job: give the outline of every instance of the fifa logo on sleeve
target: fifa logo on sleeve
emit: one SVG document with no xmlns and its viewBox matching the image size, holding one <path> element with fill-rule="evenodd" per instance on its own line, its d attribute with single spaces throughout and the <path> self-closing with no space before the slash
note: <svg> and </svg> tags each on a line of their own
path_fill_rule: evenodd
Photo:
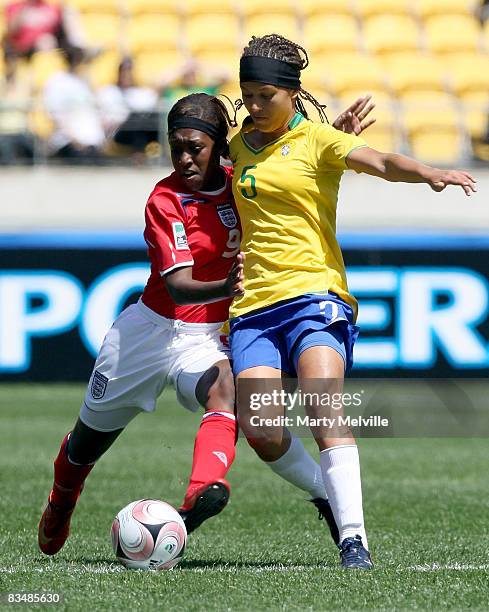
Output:
<svg viewBox="0 0 489 612">
<path fill-rule="evenodd" d="M 186 235 L 185 228 L 182 222 L 173 222 L 172 227 L 173 227 L 173 231 L 175 246 L 176 250 L 189 250 L 187 237 Z"/>
</svg>

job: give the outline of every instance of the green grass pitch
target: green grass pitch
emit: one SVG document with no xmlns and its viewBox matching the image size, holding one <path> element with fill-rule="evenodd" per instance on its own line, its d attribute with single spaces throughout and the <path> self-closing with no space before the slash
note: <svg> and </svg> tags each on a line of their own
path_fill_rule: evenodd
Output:
<svg viewBox="0 0 489 612">
<path fill-rule="evenodd" d="M 71 537 L 60 553 L 49 559 L 37 550 L 37 524 L 51 484 L 53 459 L 62 437 L 75 420 L 84 390 L 80 385 L 0 385 L 0 592 L 45 591 L 60 593 L 65 599 L 53 609 L 74 610 L 322 610 L 489 609 L 489 510 L 488 441 L 484 439 L 360 440 L 366 522 L 375 569 L 371 572 L 343 572 L 338 566 L 338 555 L 323 524 L 303 494 L 282 481 L 256 459 L 243 440 L 239 442 L 236 462 L 228 476 L 233 490 L 230 505 L 221 515 L 210 520 L 189 538 L 186 554 L 180 566 L 171 572 L 131 572 L 116 564 L 110 544 L 110 526 L 116 511 L 132 500 L 145 497 L 160 497 L 175 505 L 180 503 L 190 467 L 193 438 L 200 419 L 179 407 L 171 390 L 163 394 L 155 414 L 138 417 L 96 467 L 89 478 L 73 520 Z M 3 604 L 2 609 L 28 608 Z"/>
</svg>

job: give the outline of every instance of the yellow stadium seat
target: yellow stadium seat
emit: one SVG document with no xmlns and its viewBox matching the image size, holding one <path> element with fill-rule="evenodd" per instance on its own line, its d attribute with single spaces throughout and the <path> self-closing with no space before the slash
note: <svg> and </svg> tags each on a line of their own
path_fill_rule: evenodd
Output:
<svg viewBox="0 0 489 612">
<path fill-rule="evenodd" d="M 446 94 L 434 93 L 430 96 L 424 94 L 416 96 L 411 94 L 402 98 L 404 111 L 403 116 L 404 124 L 413 156 L 418 159 L 432 163 L 443 164 L 454 164 L 458 162 L 464 152 L 465 140 L 460 117 L 451 97 Z"/>
<path fill-rule="evenodd" d="M 401 96 L 407 92 L 412 91 L 445 91 L 447 87 L 447 81 L 445 75 L 445 70 L 439 59 L 435 56 L 417 53 L 419 54 L 408 54 L 392 57 L 382 63 L 388 72 L 390 85 L 393 91 L 397 96 Z"/>
<path fill-rule="evenodd" d="M 266 15 L 285 14 L 296 15 L 296 3 L 292 0 L 240 0 L 236 3 L 241 16 L 248 17 L 255 15 Z"/>
<path fill-rule="evenodd" d="M 239 83 L 239 65 L 240 57 L 239 53 L 235 52 L 234 53 L 229 51 L 225 52 L 213 49 L 205 49 L 195 56 L 196 60 L 206 66 L 210 66 L 216 69 L 225 69 L 231 76 L 232 81 L 235 83 Z"/>
<path fill-rule="evenodd" d="M 473 139 L 480 139 L 485 137 L 489 129 L 489 90 L 485 92 L 468 93 L 458 98 L 462 104 L 464 125 Z"/>
<path fill-rule="evenodd" d="M 409 91 L 400 96 L 399 95 L 399 100 L 404 106 L 410 110 L 423 112 L 424 111 L 435 111 L 438 106 L 441 110 L 446 108 L 453 109 L 456 105 L 456 98 L 450 93 L 433 90 L 434 91 Z"/>
<path fill-rule="evenodd" d="M 121 6 L 119 0 L 69 0 L 68 4 L 79 10 L 82 13 L 91 13 L 102 14 L 107 13 L 116 15 L 120 13 Z"/>
<path fill-rule="evenodd" d="M 228 14 L 236 14 L 236 6 L 234 0 L 186 0 L 183 4 L 183 10 L 186 15 L 190 16 L 202 14 L 217 14 L 221 13 Z"/>
<path fill-rule="evenodd" d="M 62 53 L 58 50 L 54 50 L 50 51 L 35 52 L 31 60 L 31 70 L 33 86 L 35 91 L 41 90 L 45 85 L 48 79 L 57 72 L 63 71 L 67 70 L 67 65 Z"/>
<path fill-rule="evenodd" d="M 156 86 L 162 74 L 175 67 L 184 63 L 184 59 L 181 53 L 176 50 L 169 50 L 165 51 L 147 52 L 138 54 L 134 59 L 134 77 L 138 85 L 151 87 Z"/>
<path fill-rule="evenodd" d="M 296 17 L 292 15 L 282 15 L 278 14 L 271 17 L 264 15 L 257 15 L 247 18 L 244 25 L 245 42 L 248 42 L 252 36 L 261 36 L 272 33 L 278 34 L 300 44 L 301 38 Z"/>
<path fill-rule="evenodd" d="M 387 84 L 384 71 L 381 66 L 373 57 L 362 55 L 352 56 L 338 56 L 334 62 L 331 62 L 325 70 L 326 86 L 328 91 L 335 96 L 342 96 L 347 92 L 359 92 L 368 93 L 374 91 L 387 91 Z"/>
<path fill-rule="evenodd" d="M 412 17 L 397 15 L 387 15 L 383 16 L 374 16 L 364 22 L 363 29 L 364 42 L 369 52 L 381 54 L 397 52 L 416 51 L 419 47 L 419 30 L 416 22 Z"/>
<path fill-rule="evenodd" d="M 474 2 L 469 0 L 417 0 L 413 3 L 413 7 L 416 13 L 422 20 L 436 15 L 469 15 L 474 7 Z"/>
<path fill-rule="evenodd" d="M 312 93 L 315 91 L 316 93 L 320 92 L 324 93 L 326 85 L 326 80 L 327 68 L 322 61 L 321 56 L 309 56 L 310 62 L 309 66 L 301 72 L 301 79 L 302 87 Z"/>
<path fill-rule="evenodd" d="M 310 55 L 315 55 L 329 53 L 337 53 L 354 52 L 358 50 L 360 36 L 356 20 L 353 17 L 345 15 L 335 15 L 327 16 L 326 15 L 316 18 L 308 19 L 304 26 L 304 45 Z"/>
<path fill-rule="evenodd" d="M 346 86 L 343 90 L 341 99 L 351 104 L 359 98 L 369 95 L 372 97 L 372 101 L 377 106 L 384 108 L 392 106 L 392 97 L 389 91 L 384 87 L 380 88 L 372 87 L 367 88 L 365 87 Z"/>
<path fill-rule="evenodd" d="M 401 124 L 397 115 L 393 109 L 393 101 L 388 95 L 381 99 L 375 98 L 376 107 L 369 117 L 376 118 L 376 122 L 360 135 L 366 141 L 368 146 L 377 150 L 385 152 L 398 151 L 400 146 L 400 142 Z M 338 100 L 339 104 L 339 109 L 342 111 L 349 107 L 356 98 L 348 96 L 343 96 Z"/>
<path fill-rule="evenodd" d="M 237 51 L 240 40 L 240 31 L 238 18 L 236 16 L 220 15 L 200 15 L 193 18 L 187 19 L 185 23 L 185 36 L 186 46 L 193 54 L 197 54 L 204 50 L 218 49 L 221 50 L 227 49 Z"/>
<path fill-rule="evenodd" d="M 449 75 L 450 84 L 455 94 L 459 96 L 463 96 L 467 94 L 483 92 L 489 93 L 489 54 L 473 53 L 475 54 L 465 54 L 451 55 L 447 61 L 447 68 Z"/>
<path fill-rule="evenodd" d="M 352 4 L 353 5 L 352 0 L 303 0 L 298 4 L 301 14 L 305 17 L 315 17 L 321 15 L 338 15 L 338 14 L 351 16 L 353 12 Z"/>
<path fill-rule="evenodd" d="M 118 69 L 121 59 L 120 53 L 117 51 L 108 51 L 95 58 L 90 64 L 89 69 L 90 81 L 95 87 L 99 87 L 110 84 L 115 83 L 118 75 Z"/>
<path fill-rule="evenodd" d="M 425 25 L 425 38 L 427 49 L 434 53 L 451 53 L 465 51 L 474 51 L 478 50 L 480 44 L 481 32 L 479 24 L 476 18 L 472 16 L 452 15 L 438 16 L 426 20 Z"/>
<path fill-rule="evenodd" d="M 132 53 L 138 53 L 144 51 L 153 51 L 169 49 L 175 50 L 179 47 L 180 41 L 180 21 L 178 17 L 166 15 L 155 15 L 144 14 L 133 17 L 127 27 L 127 41 L 129 48 Z"/>
<path fill-rule="evenodd" d="M 29 123 L 30 129 L 35 136 L 42 140 L 47 140 L 51 135 L 54 129 L 54 125 L 53 122 L 40 103 L 36 103 L 29 115 Z"/>
<path fill-rule="evenodd" d="M 91 13 L 82 15 L 81 23 L 83 31 L 89 45 L 94 47 L 115 48 L 119 47 L 121 42 L 121 21 L 119 15 L 105 14 L 98 15 Z"/>
<path fill-rule="evenodd" d="M 181 3 L 177 2 L 177 0 L 124 0 L 121 4 L 123 7 L 125 12 L 130 15 L 151 14 L 160 14 L 178 16 L 180 15 L 180 8 Z"/>
<path fill-rule="evenodd" d="M 355 11 L 360 18 L 365 19 L 377 15 L 410 15 L 412 8 L 412 0 L 355 0 L 354 5 Z"/>
</svg>

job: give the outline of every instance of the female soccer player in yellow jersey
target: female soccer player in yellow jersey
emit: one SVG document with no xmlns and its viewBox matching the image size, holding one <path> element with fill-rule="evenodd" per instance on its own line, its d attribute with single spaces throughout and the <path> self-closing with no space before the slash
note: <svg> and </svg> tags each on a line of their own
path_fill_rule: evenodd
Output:
<svg viewBox="0 0 489 612">
<path fill-rule="evenodd" d="M 305 468 L 305 450 L 297 438 L 291 438 L 279 419 L 266 422 L 257 418 L 256 407 L 249 402 L 252 393 L 269 389 L 274 380 L 279 384 L 284 375 L 298 376 L 301 390 L 316 388 L 321 380 L 322 390 L 330 393 L 341 392 L 344 374 L 352 366 L 352 350 L 358 331 L 355 323 L 358 303 L 348 290 L 343 259 L 335 234 L 338 189 L 343 171 L 349 169 L 374 175 L 389 181 L 424 182 L 437 192 L 449 185 L 460 185 L 468 196 L 475 188 L 475 180 L 466 172 L 441 170 L 427 166 L 405 156 L 372 150 L 358 136 L 341 132 L 330 125 L 309 122 L 302 100 L 308 100 L 316 107 L 323 123 L 325 117 L 322 106 L 309 94 L 301 89 L 300 73 L 308 64 L 307 53 L 302 47 L 276 34 L 251 39 L 240 60 L 240 79 L 243 101 L 251 118 L 230 142 L 231 158 L 234 164 L 233 191 L 242 223 L 242 249 L 245 254 L 245 293 L 234 300 L 230 310 L 231 344 L 234 371 L 238 381 L 238 415 L 241 428 L 258 455 L 276 471 L 300 474 Z M 341 565 L 346 568 L 372 568 L 364 526 L 359 458 L 355 441 L 349 429 L 332 433 L 326 425 L 311 428 L 319 448 L 322 478 L 338 528 Z M 324 419 L 326 409 L 318 403 L 306 407 L 307 416 L 314 419 Z M 285 409 L 281 404 L 260 408 L 265 417 L 280 417 Z"/>
</svg>

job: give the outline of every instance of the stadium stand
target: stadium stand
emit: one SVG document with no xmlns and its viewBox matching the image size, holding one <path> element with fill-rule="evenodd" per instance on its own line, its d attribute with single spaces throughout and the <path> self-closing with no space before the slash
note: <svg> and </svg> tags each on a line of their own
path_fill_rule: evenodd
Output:
<svg viewBox="0 0 489 612">
<path fill-rule="evenodd" d="M 178 50 L 180 43 L 180 20 L 178 16 L 174 15 L 173 16 L 158 14 L 151 14 L 145 13 L 134 16 L 130 21 L 127 28 L 127 45 L 131 53 L 136 54 L 145 51 Z M 164 37 L 161 33 L 165 33 Z"/>
<path fill-rule="evenodd" d="M 475 8 L 476 3 L 465 0 L 418 0 L 414 4 L 415 11 L 421 20 L 434 16 L 457 15 L 456 16 L 472 14 Z"/>
<path fill-rule="evenodd" d="M 246 18 L 255 15 L 274 15 L 279 14 L 296 15 L 297 11 L 296 7 L 297 3 L 292 0 L 266 0 L 265 2 L 262 0 L 240 0 L 237 4 L 238 10 L 241 15 Z"/>
<path fill-rule="evenodd" d="M 323 15 L 329 16 L 336 15 L 343 15 L 352 16 L 352 2 L 349 0 L 322 0 L 319 2 L 316 0 L 304 0 L 299 3 L 298 10 L 301 15 L 305 18 L 311 18 Z"/>
<path fill-rule="evenodd" d="M 295 15 L 278 13 L 280 14 L 273 15 L 273 27 L 285 37 L 301 43 L 302 37 Z M 244 26 L 244 42 L 247 42 L 253 35 L 260 36 L 270 32 L 270 17 L 265 14 L 256 14 L 245 19 Z M 323 39 L 329 36 L 323 34 Z"/>
<path fill-rule="evenodd" d="M 358 25 L 356 20 L 351 15 L 334 15 L 330 16 L 322 15 L 314 18 L 308 17 L 304 25 L 304 42 L 305 46 L 312 56 L 323 53 L 331 53 L 358 52 L 360 42 Z"/>
<path fill-rule="evenodd" d="M 481 36 L 480 25 L 478 21 L 474 16 L 468 15 L 443 15 L 429 18 L 424 22 L 425 36 L 425 40 L 427 49 L 434 53 L 449 53 L 465 51 L 476 51 L 479 49 Z"/>
<path fill-rule="evenodd" d="M 77 9 L 82 13 L 90 13 L 99 15 L 102 14 L 108 14 L 119 15 L 121 6 L 118 0 L 69 0 L 69 4 Z"/>
<path fill-rule="evenodd" d="M 274 31 L 303 44 L 309 52 L 311 64 L 302 74 L 303 86 L 328 104 L 330 116 L 359 94 L 372 93 L 377 103 L 377 122 L 369 131 L 368 140 L 381 148 L 393 148 L 439 163 L 471 157 L 472 151 L 468 143 L 476 144 L 486 137 L 489 102 L 489 20 L 480 24 L 480 2 L 473 0 L 304 0 L 298 3 L 291 0 L 187 0 L 67 0 L 66 4 L 78 10 L 87 47 L 93 50 L 93 59 L 87 67 L 93 87 L 97 88 L 112 82 L 121 57 L 130 53 L 134 59 L 134 72 L 137 85 L 154 87 L 162 73 L 182 65 L 191 57 L 203 65 L 225 70 L 233 80 L 221 89 L 233 99 L 240 97 L 237 81 L 239 52 L 251 36 Z M 53 73 L 65 69 L 60 51 L 38 52 L 18 69 L 29 72 L 36 97 Z M 41 139 L 50 133 L 50 124 L 35 97 L 31 116 L 34 131 Z M 3 12 L 0 17 L 0 33 L 6 29 Z M 3 56 L 0 60 L 0 75 L 4 75 Z"/>
<path fill-rule="evenodd" d="M 378 15 L 405 15 L 409 14 L 412 4 L 409 0 L 357 0 L 354 4 L 355 11 L 359 18 L 363 20 Z"/>
<path fill-rule="evenodd" d="M 386 53 L 414 51 L 420 48 L 420 30 L 418 24 L 415 19 L 408 15 L 377 15 L 365 20 L 363 27 L 364 42 L 367 50 L 374 54 L 382 54 Z"/>
<path fill-rule="evenodd" d="M 193 54 L 197 54 L 202 51 L 219 50 L 223 53 L 228 52 L 236 53 L 238 49 L 241 37 L 239 21 L 237 15 L 206 14 L 208 15 L 197 15 L 191 18 L 186 19 L 184 31 L 184 38 L 187 49 Z"/>
<path fill-rule="evenodd" d="M 180 14 L 180 4 L 174 0 L 122 0 L 120 5 L 122 13 L 130 17 L 143 14 L 176 16 Z"/>
</svg>

